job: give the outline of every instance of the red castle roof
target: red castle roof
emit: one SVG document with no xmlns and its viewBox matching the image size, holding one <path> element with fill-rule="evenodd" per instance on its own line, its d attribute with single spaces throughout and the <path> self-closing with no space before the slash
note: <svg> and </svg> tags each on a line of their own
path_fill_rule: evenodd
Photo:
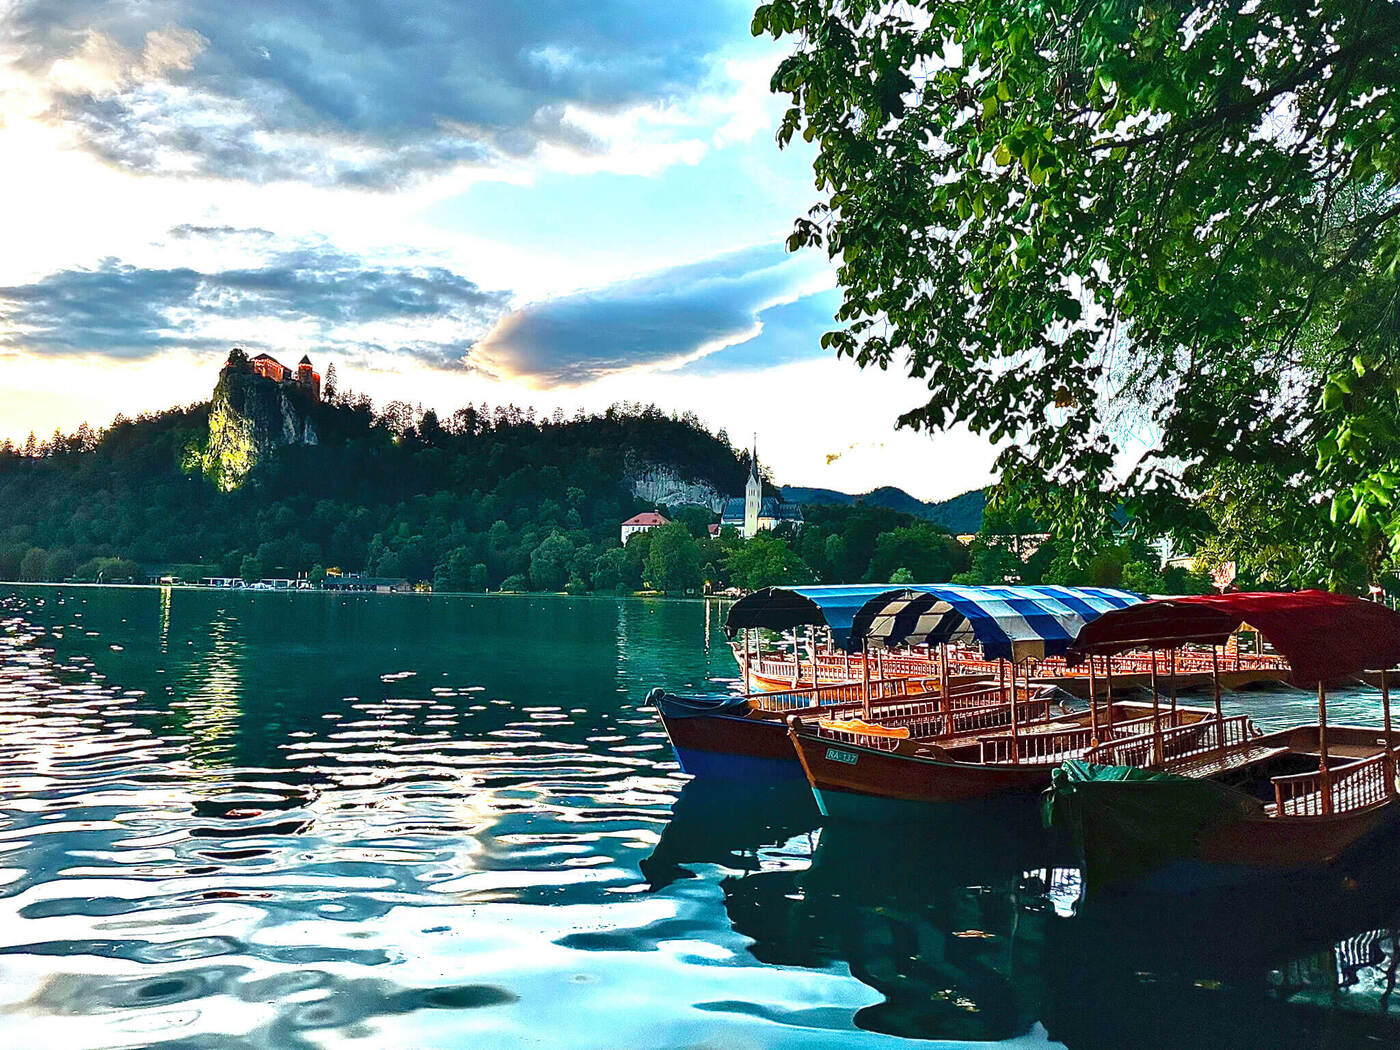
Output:
<svg viewBox="0 0 1400 1050">
<path fill-rule="evenodd" d="M 625 526 L 655 526 L 669 524 L 669 520 L 657 512 L 644 512 L 636 515 L 621 524 Z"/>
</svg>

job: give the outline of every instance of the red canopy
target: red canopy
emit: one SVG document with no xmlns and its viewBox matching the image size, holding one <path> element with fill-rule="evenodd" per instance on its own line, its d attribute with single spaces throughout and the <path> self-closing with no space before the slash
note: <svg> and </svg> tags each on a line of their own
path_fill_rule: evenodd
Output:
<svg viewBox="0 0 1400 1050">
<path fill-rule="evenodd" d="M 1288 662 L 1299 685 L 1340 678 L 1367 669 L 1388 669 L 1400 664 L 1400 614 L 1377 602 L 1316 590 L 1289 593 L 1233 593 L 1154 600 L 1105 613 L 1082 628 L 1068 654 L 1071 666 L 1081 663 L 1087 654 L 1113 654 L 1128 650 L 1174 648 L 1187 643 L 1222 645 L 1243 622 L 1255 627 Z"/>
</svg>

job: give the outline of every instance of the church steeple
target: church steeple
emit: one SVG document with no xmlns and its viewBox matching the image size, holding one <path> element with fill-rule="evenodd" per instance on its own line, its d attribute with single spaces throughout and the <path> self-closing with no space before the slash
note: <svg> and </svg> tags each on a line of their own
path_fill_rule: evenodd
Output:
<svg viewBox="0 0 1400 1050">
<path fill-rule="evenodd" d="M 762 486 L 759 474 L 756 437 L 755 435 L 751 459 L 750 474 L 746 485 L 745 500 L 745 512 L 743 534 L 745 538 L 752 538 L 759 530 L 759 520 L 762 503 Z"/>
</svg>

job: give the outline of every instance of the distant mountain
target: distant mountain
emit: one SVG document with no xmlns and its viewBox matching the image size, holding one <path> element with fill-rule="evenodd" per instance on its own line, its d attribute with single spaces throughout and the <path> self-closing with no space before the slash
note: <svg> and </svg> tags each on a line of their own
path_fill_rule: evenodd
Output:
<svg viewBox="0 0 1400 1050">
<path fill-rule="evenodd" d="M 822 488 L 783 486 L 780 490 L 783 499 L 793 503 L 844 506 L 859 504 L 879 506 L 921 517 L 945 527 L 955 534 L 976 533 L 980 527 L 986 494 L 979 488 L 943 501 L 929 502 L 920 500 L 897 487 L 883 486 L 861 496 Z"/>
</svg>

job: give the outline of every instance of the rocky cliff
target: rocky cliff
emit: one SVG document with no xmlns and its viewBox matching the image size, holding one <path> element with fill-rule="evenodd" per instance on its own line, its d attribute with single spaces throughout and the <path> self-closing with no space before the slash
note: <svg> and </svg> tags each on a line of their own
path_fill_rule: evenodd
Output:
<svg viewBox="0 0 1400 1050">
<path fill-rule="evenodd" d="M 222 490 L 228 491 L 241 485 L 253 469 L 276 447 L 293 444 L 317 444 L 317 437 L 311 416 L 315 404 L 306 394 L 292 387 L 255 374 L 226 367 L 220 374 L 210 406 L 208 437 L 202 461 L 203 469 Z"/>
<path fill-rule="evenodd" d="M 704 506 L 717 513 L 722 510 L 726 495 L 719 492 L 708 482 L 701 480 L 688 480 L 680 476 L 674 468 L 668 466 L 637 462 L 629 462 L 626 471 L 633 495 L 649 503 L 674 508 L 687 505 Z"/>
</svg>

